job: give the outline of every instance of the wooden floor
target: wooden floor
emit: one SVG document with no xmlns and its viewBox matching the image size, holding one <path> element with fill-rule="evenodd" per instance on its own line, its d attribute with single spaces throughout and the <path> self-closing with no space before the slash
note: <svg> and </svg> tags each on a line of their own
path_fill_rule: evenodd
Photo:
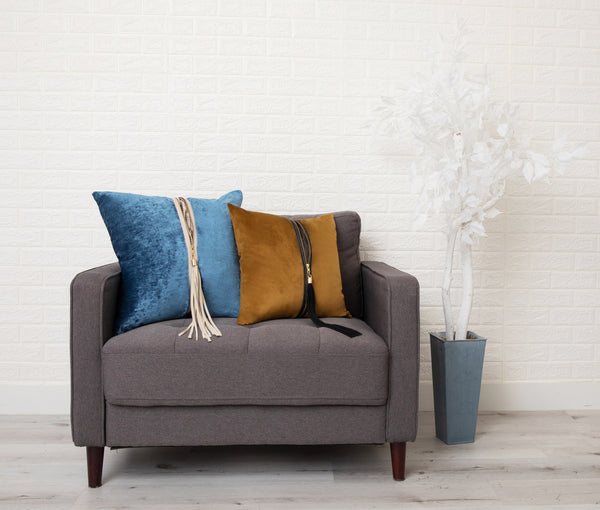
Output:
<svg viewBox="0 0 600 510">
<path fill-rule="evenodd" d="M 392 481 L 388 446 L 169 448 L 152 448 L 105 451 L 104 487 L 89 490 L 86 485 L 85 450 L 72 445 L 67 417 L 0 417 L 0 508 L 15 509 L 193 509 L 204 508 L 213 510 L 234 509 L 393 509 L 430 508 L 481 509 L 600 508 L 600 412 L 484 413 L 479 416 L 477 442 L 468 445 L 448 446 L 435 439 L 432 413 L 421 413 L 419 438 L 407 447 L 407 479 L 403 482 Z"/>
</svg>

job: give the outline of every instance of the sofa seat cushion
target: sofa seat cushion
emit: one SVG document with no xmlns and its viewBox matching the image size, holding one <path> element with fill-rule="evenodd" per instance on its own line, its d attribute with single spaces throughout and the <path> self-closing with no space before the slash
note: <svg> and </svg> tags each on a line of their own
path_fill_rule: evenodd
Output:
<svg viewBox="0 0 600 510">
<path fill-rule="evenodd" d="M 359 330 L 363 334 L 355 338 L 349 338 L 327 328 L 316 328 L 309 319 L 282 319 L 263 322 L 248 326 L 237 325 L 235 318 L 216 318 L 216 323 L 223 335 L 210 342 L 192 340 L 177 335 L 189 320 L 177 319 L 143 326 L 111 338 L 103 347 L 102 359 L 105 400 L 114 405 L 144 406 L 277 405 L 381 405 L 386 403 L 388 386 L 388 351 L 385 342 L 360 319 L 350 318 L 326 319 Z"/>
</svg>

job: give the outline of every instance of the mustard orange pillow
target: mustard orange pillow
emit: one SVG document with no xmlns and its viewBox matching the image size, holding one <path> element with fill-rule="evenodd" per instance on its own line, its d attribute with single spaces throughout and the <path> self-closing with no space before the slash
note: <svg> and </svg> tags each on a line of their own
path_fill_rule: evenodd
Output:
<svg viewBox="0 0 600 510">
<path fill-rule="evenodd" d="M 297 317 L 302 306 L 304 294 L 304 271 L 295 233 L 290 221 L 285 217 L 264 213 L 249 211 L 228 203 L 240 262 L 240 311 L 238 317 L 238 324 L 251 324 L 268 319 Z M 301 220 L 307 230 L 311 240 L 313 256 L 312 271 L 317 315 L 323 317 L 349 317 L 343 294 L 337 246 L 337 235 L 335 221 L 332 213 L 321 216 Z"/>
</svg>

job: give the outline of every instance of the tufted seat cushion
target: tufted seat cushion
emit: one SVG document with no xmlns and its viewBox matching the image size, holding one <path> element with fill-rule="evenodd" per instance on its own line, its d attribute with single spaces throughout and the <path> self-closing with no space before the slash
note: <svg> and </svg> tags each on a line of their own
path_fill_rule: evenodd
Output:
<svg viewBox="0 0 600 510">
<path fill-rule="evenodd" d="M 146 325 L 111 338 L 103 347 L 102 360 L 105 400 L 112 405 L 141 406 L 279 405 L 299 406 L 310 405 L 381 405 L 386 403 L 388 386 L 388 350 L 384 341 L 360 319 L 333 318 L 326 321 L 343 324 L 360 331 L 363 335 L 351 339 L 327 328 L 317 329 L 309 319 L 284 319 L 261 322 L 250 326 L 237 326 L 235 318 L 217 318 L 216 322 L 223 335 L 211 342 L 191 340 L 177 335 L 188 323 L 190 319 L 178 319 Z"/>
</svg>

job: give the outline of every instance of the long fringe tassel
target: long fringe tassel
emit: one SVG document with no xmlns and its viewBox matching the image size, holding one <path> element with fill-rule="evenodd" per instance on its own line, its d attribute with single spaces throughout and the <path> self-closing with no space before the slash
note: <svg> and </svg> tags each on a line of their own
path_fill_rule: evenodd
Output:
<svg viewBox="0 0 600 510">
<path fill-rule="evenodd" d="M 193 211 L 190 203 L 186 198 L 178 197 L 173 199 L 181 224 L 185 240 L 188 253 L 188 266 L 190 289 L 190 309 L 192 317 L 192 321 L 187 328 L 179 333 L 179 337 L 189 332 L 188 339 L 194 337 L 198 341 L 198 333 L 201 333 L 203 338 L 210 342 L 213 336 L 222 336 L 221 332 L 215 324 L 210 314 L 203 294 L 201 277 L 197 257 L 197 241 L 195 221 Z"/>
</svg>

